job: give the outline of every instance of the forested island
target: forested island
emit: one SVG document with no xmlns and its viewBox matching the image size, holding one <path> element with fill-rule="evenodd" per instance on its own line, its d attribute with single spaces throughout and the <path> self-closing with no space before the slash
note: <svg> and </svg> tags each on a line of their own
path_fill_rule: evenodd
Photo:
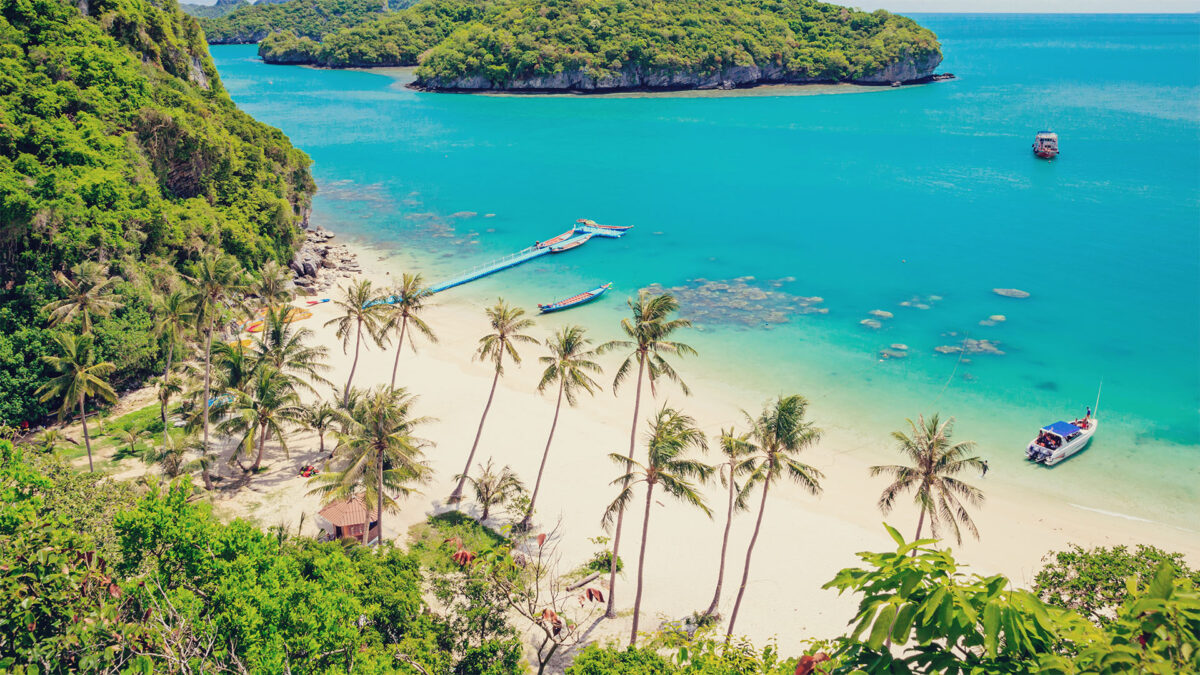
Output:
<svg viewBox="0 0 1200 675">
<path fill-rule="evenodd" d="M 286 2 L 263 2 L 244 4 L 227 13 L 201 18 L 200 22 L 209 44 L 248 44 L 257 43 L 273 33 L 288 31 L 313 40 L 320 40 L 327 34 L 358 25 L 381 16 L 386 6 L 385 0 L 290 0 Z M 392 8 L 404 7 L 406 3 L 394 2 Z"/>
<path fill-rule="evenodd" d="M 334 0 L 295 0 L 269 8 L 247 8 L 205 23 L 210 42 L 260 41 L 259 54 L 268 63 L 317 65 L 323 67 L 417 66 L 415 87 L 433 90 L 526 90 L 530 91 L 725 88 L 771 83 L 852 82 L 870 84 L 919 81 L 930 77 L 942 58 L 936 35 L 911 19 L 881 10 L 866 12 L 811 0 L 703 0 L 697 3 L 618 2 L 611 0 L 480 0 L 426 0 L 409 8 L 338 19 L 339 30 L 326 30 L 332 24 L 304 19 Z"/>
</svg>

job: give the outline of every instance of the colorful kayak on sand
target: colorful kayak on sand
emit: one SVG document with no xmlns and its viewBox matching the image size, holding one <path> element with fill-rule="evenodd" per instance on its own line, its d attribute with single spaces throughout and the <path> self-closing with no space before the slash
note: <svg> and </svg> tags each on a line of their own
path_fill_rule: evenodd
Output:
<svg viewBox="0 0 1200 675">
<path fill-rule="evenodd" d="M 610 282 L 589 291 L 571 297 L 566 299 L 543 305 L 539 304 L 538 306 L 541 313 L 548 313 L 563 310 L 590 302 L 598 298 L 608 291 L 613 284 Z"/>
</svg>

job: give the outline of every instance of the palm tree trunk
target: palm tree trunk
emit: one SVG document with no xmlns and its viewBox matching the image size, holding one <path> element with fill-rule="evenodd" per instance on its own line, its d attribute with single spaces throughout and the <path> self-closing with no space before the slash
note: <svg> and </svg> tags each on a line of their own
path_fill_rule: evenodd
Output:
<svg viewBox="0 0 1200 675">
<path fill-rule="evenodd" d="M 93 461 L 90 443 L 90 439 L 87 426 L 85 412 L 85 397 L 81 395 L 79 398 L 79 409 L 80 419 L 82 426 L 83 435 L 85 439 L 85 445 L 87 452 L 89 464 L 89 472 L 94 472 Z"/>
<path fill-rule="evenodd" d="M 407 325 L 407 316 L 405 316 L 403 320 L 399 338 L 393 370 L 391 378 L 390 388 L 394 390 L 395 386 L 395 380 L 397 375 L 399 359 L 401 353 Z"/>
<path fill-rule="evenodd" d="M 921 536 L 921 532 L 923 527 L 923 523 L 926 515 L 926 510 L 924 506 L 922 506 L 918 522 L 918 526 L 916 531 L 915 540 L 919 540 Z M 911 554 L 914 558 L 918 550 L 914 548 Z"/>
<path fill-rule="evenodd" d="M 324 438 L 324 430 L 318 430 L 319 444 L 319 451 L 322 455 L 325 451 Z"/>
<path fill-rule="evenodd" d="M 170 368 L 173 355 L 173 340 L 168 344 L 168 352 L 162 380 L 163 387 L 165 387 L 169 376 Z M 164 427 L 164 448 L 167 442 L 166 434 L 167 422 L 167 399 L 162 399 L 160 407 L 160 415 L 162 423 Z"/>
<path fill-rule="evenodd" d="M 344 392 L 343 401 L 343 407 L 348 406 L 349 398 L 349 394 L 353 377 L 356 369 L 360 351 L 361 339 L 362 320 L 360 319 L 358 322 L 356 331 L 355 354 L 351 370 L 348 377 Z"/>
<path fill-rule="evenodd" d="M 734 503 L 735 484 L 733 478 L 733 461 L 730 465 L 728 504 L 727 509 L 727 519 L 724 531 L 719 560 L 718 577 L 713 599 L 704 613 L 705 616 L 713 616 L 717 612 L 723 584 L 723 577 L 727 548 L 731 526 Z"/>
<path fill-rule="evenodd" d="M 743 576 L 739 590 L 727 629 L 726 644 L 730 641 L 747 583 L 752 553 L 761 528 L 770 481 L 769 472 L 763 484 L 763 491 L 760 509 L 752 536 L 747 551 Z"/>
<path fill-rule="evenodd" d="M 207 455 L 209 447 L 209 415 L 211 388 L 211 349 L 213 326 L 213 317 L 210 313 L 206 334 L 204 387 L 202 404 L 203 408 L 203 429 L 202 452 Z M 212 490 L 212 483 L 207 463 L 201 468 L 207 490 Z"/>
<path fill-rule="evenodd" d="M 640 608 L 643 586 L 644 559 L 648 535 L 648 525 L 651 511 L 653 482 L 648 481 L 647 485 L 645 514 L 644 514 L 642 538 L 639 552 L 637 580 L 630 641 L 630 647 L 634 647 L 636 643 L 640 616 Z"/>
<path fill-rule="evenodd" d="M 383 454 L 379 453 L 377 460 L 377 515 L 378 539 L 382 544 L 383 538 L 382 517 L 384 496 L 383 489 Z"/>
<path fill-rule="evenodd" d="M 621 538 L 624 510 L 624 505 L 619 508 L 615 530 L 613 546 L 610 562 L 609 594 L 606 612 L 604 616 L 609 619 L 616 618 L 615 603 L 615 588 L 617 569 L 617 559 Z M 626 476 L 631 471 L 636 442 L 636 434 L 640 402 L 645 355 L 639 352 L 639 361 L 638 376 L 630 439 L 629 460 L 626 465 Z M 627 480 L 623 488 L 628 487 Z"/>
<path fill-rule="evenodd" d="M 267 424 L 261 424 L 260 428 L 257 454 L 255 462 L 250 468 L 250 472 L 257 472 L 261 466 L 261 462 L 264 452 L 267 433 Z"/>
<path fill-rule="evenodd" d="M 526 530 L 530 527 L 535 505 L 544 471 L 547 461 L 559 416 L 563 396 L 565 387 L 565 380 L 560 378 L 560 383 L 554 416 L 541 463 L 526 515 L 520 525 L 520 529 Z"/>
<path fill-rule="evenodd" d="M 479 425 L 476 436 L 461 477 L 456 487 L 448 499 L 449 503 L 457 503 L 461 501 L 463 490 L 468 473 L 480 440 L 485 421 L 492 402 L 500 374 L 499 368 L 497 367 L 486 404 Z"/>
</svg>

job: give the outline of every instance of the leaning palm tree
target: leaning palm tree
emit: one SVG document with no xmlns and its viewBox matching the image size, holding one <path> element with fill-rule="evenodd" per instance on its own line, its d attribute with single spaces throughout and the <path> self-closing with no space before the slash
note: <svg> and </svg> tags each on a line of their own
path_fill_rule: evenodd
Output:
<svg viewBox="0 0 1200 675">
<path fill-rule="evenodd" d="M 388 334 L 398 333 L 396 353 L 391 379 L 391 386 L 394 387 L 398 369 L 399 360 L 409 324 L 416 330 L 432 342 L 437 342 L 437 338 L 431 327 L 421 318 L 420 313 L 427 307 L 427 303 L 433 292 L 423 284 L 423 280 L 420 274 L 404 273 L 399 284 L 393 290 L 394 301 L 391 305 L 391 312 L 383 331 Z M 415 341 L 408 335 L 409 344 L 415 352 Z"/>
<path fill-rule="evenodd" d="M 163 424 L 164 446 L 167 442 L 166 436 L 169 428 L 167 411 L 173 398 L 183 394 L 190 378 L 178 373 L 168 373 L 164 378 L 160 378 L 157 383 L 157 395 L 160 406 L 160 418 Z"/>
<path fill-rule="evenodd" d="M 340 471 L 316 475 L 309 482 L 319 485 L 308 494 L 320 494 L 325 502 L 363 493 L 366 505 L 375 502 L 379 541 L 384 537 L 382 518 L 384 509 L 395 510 L 398 506 L 388 492 L 406 497 L 415 492 L 412 484 L 428 483 L 432 471 L 424 460 L 424 450 L 430 443 L 414 435 L 418 427 L 431 421 L 429 417 L 415 417 L 412 411 L 418 398 L 402 388 L 396 389 L 380 386 L 360 396 L 355 405 L 343 418 L 344 429 L 335 433 L 338 441 L 334 459 L 343 467 Z M 368 540 L 364 532 L 364 544 Z"/>
<path fill-rule="evenodd" d="M 68 277 L 60 271 L 54 273 L 55 282 L 63 289 L 66 297 L 49 303 L 43 308 L 50 314 L 50 325 L 55 326 L 68 322 L 77 316 L 81 318 L 82 331 L 85 335 L 92 333 L 92 316 L 103 317 L 122 306 L 120 302 L 112 298 L 113 287 L 121 278 L 108 275 L 105 266 L 93 261 L 84 261 L 71 268 L 72 277 Z"/>
<path fill-rule="evenodd" d="M 266 307 L 275 307 L 288 302 L 291 298 L 290 281 L 291 274 L 289 270 L 274 260 L 269 260 L 252 275 L 246 288 L 246 292 L 257 297 L 259 303 Z"/>
<path fill-rule="evenodd" d="M 731 428 L 722 432 L 719 443 L 724 460 L 719 467 L 720 480 L 728 492 L 726 521 L 720 551 L 717 582 L 713 598 L 709 606 L 704 612 L 704 616 L 717 616 L 722 591 L 728 543 L 732 520 L 735 512 L 747 510 L 746 492 L 739 487 L 737 480 L 754 470 L 754 461 L 751 456 L 757 448 L 750 442 L 750 433 L 738 434 Z"/>
<path fill-rule="evenodd" d="M 355 347 L 354 358 L 343 394 L 343 404 L 348 405 L 351 386 L 359 358 L 364 328 L 369 336 L 377 345 L 381 344 L 381 332 L 383 313 L 387 311 L 387 305 L 382 301 L 383 297 L 374 291 L 370 280 L 360 280 L 340 289 L 341 297 L 334 300 L 333 304 L 343 313 L 327 322 L 325 326 L 337 325 L 336 336 L 343 341 L 344 354 L 353 341 Z"/>
<path fill-rule="evenodd" d="M 500 376 L 503 372 L 503 363 L 506 355 L 516 364 L 520 364 L 521 358 L 516 348 L 517 343 L 535 343 L 536 339 L 521 332 L 535 325 L 532 320 L 524 317 L 524 309 L 508 306 L 503 299 L 498 299 L 497 304 L 485 310 L 492 330 L 480 339 L 474 358 L 481 361 L 491 361 L 494 365 L 494 377 L 471 450 L 457 484 L 448 500 L 449 504 L 461 501 L 466 478 L 475 455 Z"/>
<path fill-rule="evenodd" d="M 602 368 L 592 360 L 596 351 L 588 349 L 591 341 L 585 337 L 585 331 L 581 326 L 563 326 L 551 337 L 544 342 L 550 353 L 538 359 L 547 366 L 538 385 L 538 391 L 543 392 L 551 388 L 557 388 L 556 406 L 545 448 L 527 511 L 520 525 L 520 529 L 528 529 L 532 519 L 540 487 L 564 397 L 570 406 L 576 406 L 580 391 L 592 395 L 599 386 L 588 373 L 602 373 Z"/>
<path fill-rule="evenodd" d="M 483 522 L 488 519 L 491 507 L 501 506 L 526 490 L 524 484 L 513 470 L 506 465 L 497 471 L 493 465 L 493 461 L 490 457 L 485 465 L 478 465 L 479 473 L 475 476 L 465 476 L 466 480 L 471 486 L 475 494 L 476 502 L 483 508 L 479 522 Z M 456 475 L 455 479 L 462 479 L 462 475 Z"/>
<path fill-rule="evenodd" d="M 770 487 L 775 482 L 786 477 L 811 494 L 819 494 L 821 490 L 819 480 L 824 477 L 821 472 L 797 459 L 798 454 L 818 441 L 821 433 L 811 422 L 804 419 L 807 407 L 807 400 L 798 394 L 780 397 L 766 407 L 756 419 L 747 416 L 751 426 L 751 438 L 755 454 L 753 467 L 747 479 L 745 491 L 762 484 L 762 495 L 755 527 L 747 549 L 742 579 L 727 629 L 726 643 L 731 639 L 748 580 L 752 554 L 760 532 Z"/>
<path fill-rule="evenodd" d="M 691 322 L 685 319 L 669 319 L 679 308 L 678 301 L 670 294 L 651 295 L 648 290 L 642 289 L 636 300 L 630 298 L 627 303 L 633 315 L 622 320 L 621 327 L 628 339 L 611 341 L 600 346 L 598 354 L 620 349 L 631 350 L 618 369 L 613 383 L 614 395 L 636 366 L 636 386 L 628 458 L 632 464 L 635 449 L 643 379 L 649 378 L 652 396 L 656 394 L 656 383 L 661 377 L 678 383 L 685 394 L 690 393 L 686 385 L 666 359 L 665 355 L 695 355 L 696 351 L 688 345 L 670 340 L 671 335 L 679 329 L 691 326 Z M 610 569 L 609 594 L 605 618 L 615 618 L 615 589 L 617 568 L 616 564 L 623 524 L 623 508 L 617 515 Z"/>
<path fill-rule="evenodd" d="M 952 442 L 953 418 L 942 421 L 936 413 L 927 420 L 921 415 L 915 423 L 910 419 L 911 436 L 898 430 L 891 435 L 897 442 L 899 451 L 911 461 L 912 466 L 898 465 L 871 466 L 870 476 L 887 475 L 894 480 L 883 492 L 877 504 L 884 515 L 890 512 L 898 494 L 912 490 L 914 501 L 920 511 L 915 539 L 920 539 L 924 523 L 928 516 L 932 532 L 936 537 L 944 524 L 950 526 L 957 542 L 961 543 L 960 523 L 978 539 L 978 531 L 961 499 L 974 506 L 979 506 L 984 500 L 982 491 L 953 477 L 964 469 L 983 470 L 984 462 L 977 456 L 968 456 L 975 448 L 974 441 Z"/>
<path fill-rule="evenodd" d="M 183 277 L 191 284 L 191 293 L 189 297 L 200 332 L 204 335 L 204 370 L 202 398 L 200 402 L 202 419 L 202 444 L 207 448 L 209 441 L 209 433 L 212 362 L 212 340 L 218 317 L 222 314 L 225 308 L 224 303 L 243 287 L 243 274 L 236 260 L 225 254 L 208 254 L 200 258 L 191 276 Z"/>
<path fill-rule="evenodd" d="M 250 473 L 256 472 L 260 469 L 268 437 L 276 439 L 286 456 L 288 449 L 286 441 L 287 426 L 300 423 L 302 412 L 299 397 L 291 380 L 273 367 L 257 368 L 244 390 L 232 390 L 233 401 L 227 404 L 218 404 L 218 409 L 229 412 L 229 417 L 220 423 L 218 430 L 229 435 L 243 435 L 238 444 L 247 455 L 256 452 L 254 463 L 249 467 L 242 467 L 243 471 Z M 236 452 L 232 459 L 237 462 Z"/>
<path fill-rule="evenodd" d="M 59 374 L 37 389 L 41 401 L 60 400 L 59 418 L 64 419 L 72 410 L 77 408 L 87 451 L 90 473 L 94 468 L 85 410 L 86 399 L 98 397 L 109 402 L 116 402 L 117 395 L 105 378 L 115 370 L 114 364 L 107 362 L 97 363 L 93 346 L 93 338 L 89 335 L 76 336 L 69 334 L 61 334 L 55 337 L 59 352 L 58 356 L 43 356 L 44 361 Z"/>
<path fill-rule="evenodd" d="M 692 480 L 707 481 L 714 469 L 707 464 L 684 456 L 692 447 L 706 452 L 707 444 L 704 434 L 696 425 L 694 419 L 671 408 L 663 407 L 653 419 L 647 437 L 647 462 L 643 464 L 618 453 L 610 453 L 610 458 L 625 469 L 625 474 L 611 483 L 622 486 L 620 492 L 604 513 L 602 524 L 607 530 L 633 498 L 633 486 L 639 483 L 646 483 L 645 505 L 630 642 L 631 647 L 636 645 L 642 596 L 645 555 L 654 488 L 660 484 L 664 491 L 677 499 L 700 509 L 711 517 L 711 512 Z"/>
<path fill-rule="evenodd" d="M 251 346 L 252 358 L 256 364 L 266 364 L 292 378 L 297 387 L 316 393 L 313 383 L 330 384 L 322 374 L 330 369 L 326 362 L 328 351 L 324 346 L 310 344 L 315 334 L 313 330 L 306 327 L 299 327 L 287 320 L 290 307 L 269 307 L 264 317 L 261 331 Z"/>
<path fill-rule="evenodd" d="M 308 405 L 303 409 L 300 419 L 302 425 L 318 434 L 319 444 L 319 452 L 324 455 L 325 449 L 325 435 L 339 419 L 338 410 L 325 401 L 321 400 Z"/>
</svg>

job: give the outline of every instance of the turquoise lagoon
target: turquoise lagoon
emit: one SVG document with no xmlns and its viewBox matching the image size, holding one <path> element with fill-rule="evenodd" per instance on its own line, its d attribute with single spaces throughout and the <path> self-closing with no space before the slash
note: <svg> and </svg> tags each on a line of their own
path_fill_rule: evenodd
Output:
<svg viewBox="0 0 1200 675">
<path fill-rule="evenodd" d="M 939 34 L 953 81 L 897 89 L 829 88 L 722 97 L 545 97 L 430 94 L 404 89 L 395 73 L 320 70 L 262 65 L 249 45 L 212 48 L 225 84 L 243 110 L 281 129 L 312 156 L 320 187 L 313 220 L 352 238 L 402 252 L 409 264 L 433 280 L 560 233 L 577 217 L 637 226 L 625 239 L 599 241 L 448 292 L 449 299 L 482 303 L 500 294 L 530 307 L 612 281 L 615 289 L 601 302 L 545 320 L 589 324 L 599 339 L 612 334 L 625 297 L 650 284 L 680 288 L 700 323 L 692 341 L 703 356 L 686 368 L 736 385 L 749 409 L 774 392 L 805 392 L 823 426 L 864 429 L 872 442 L 834 450 L 879 458 L 889 452 L 886 432 L 921 412 L 956 416 L 959 436 L 977 440 L 995 479 L 1054 496 L 1066 504 L 1191 528 L 1200 498 L 1200 17 L 1196 16 L 921 15 L 917 18 Z M 1103 379 L 1102 430 L 1089 450 L 1052 470 L 1025 464 L 1021 450 L 1039 425 L 1084 412 Z M 1034 134 L 1045 127 L 1060 133 L 1062 155 L 1054 162 L 1037 161 L 1029 151 Z M 1004 354 L 941 354 L 935 348 L 969 339 L 991 341 Z M 893 313 L 877 330 L 860 324 L 873 309 Z M 1000 297 L 993 288 L 1017 288 L 1032 294 L 1026 300 Z M 880 350 L 907 344 L 907 358 L 880 359 Z M 828 313 L 801 313 L 806 302 Z M 997 313 L 1006 321 L 980 325 Z"/>
</svg>

